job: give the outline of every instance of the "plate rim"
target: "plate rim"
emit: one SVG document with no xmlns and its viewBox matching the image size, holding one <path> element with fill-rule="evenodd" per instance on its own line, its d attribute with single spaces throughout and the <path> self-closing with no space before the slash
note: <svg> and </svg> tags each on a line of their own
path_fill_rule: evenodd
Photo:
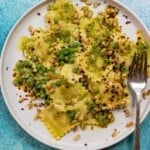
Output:
<svg viewBox="0 0 150 150">
<path fill-rule="evenodd" d="M 1 90 L 3 98 L 4 101 L 7 107 L 7 108 L 12 116 L 20 127 L 27 133 L 32 137 L 38 141 L 46 145 L 51 147 L 52 148 L 69 149 L 66 147 L 64 147 L 61 145 L 50 143 L 50 144 L 45 141 L 34 134 L 31 134 L 33 133 L 29 131 L 30 129 L 25 127 L 27 126 L 18 118 L 16 114 L 11 107 L 8 101 L 7 102 L 7 97 L 5 93 L 5 89 L 3 83 L 2 71 L 5 52 L 6 47 L 10 37 L 11 37 L 11 35 L 14 31 L 15 29 L 24 18 L 34 9 L 35 9 L 41 5 L 47 2 L 49 0 L 41 0 L 26 10 L 21 16 L 14 24 L 10 30 L 6 38 L 2 47 L 2 49 L 0 58 L 0 82 Z M 150 34 L 149 30 L 145 24 L 141 19 L 133 10 L 128 7 L 123 3 L 119 1 L 114 0 L 110 0 L 110 2 L 120 7 L 122 7 L 131 15 L 135 18 L 142 27 L 142 28 L 147 35 L 146 35 L 150 40 Z M 115 140 L 109 144 L 105 144 L 103 148 L 106 148 L 116 144 L 128 137 L 134 130 L 134 128 L 133 127 L 130 131 L 119 139 Z M 145 112 L 142 119 L 141 120 L 141 124 L 145 119 L 147 115 L 148 115 L 150 111 L 150 107 L 148 107 L 147 112 Z M 51 0 L 49 1 L 49 2 L 53 1 Z"/>
</svg>

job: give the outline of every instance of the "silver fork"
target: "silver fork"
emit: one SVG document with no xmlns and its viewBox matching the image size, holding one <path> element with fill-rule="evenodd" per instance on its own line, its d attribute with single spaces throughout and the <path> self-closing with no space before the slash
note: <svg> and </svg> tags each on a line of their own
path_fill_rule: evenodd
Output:
<svg viewBox="0 0 150 150">
<path fill-rule="evenodd" d="M 134 97 L 133 102 L 134 100 L 135 105 L 136 115 L 135 132 L 134 137 L 134 150 L 140 150 L 140 126 L 139 128 L 140 120 L 140 100 L 141 94 L 145 87 L 146 87 L 147 81 L 147 53 L 145 52 L 141 52 L 139 53 L 135 53 L 133 58 L 131 66 L 129 68 L 128 81 L 127 79 L 129 89 L 132 97 Z"/>
</svg>

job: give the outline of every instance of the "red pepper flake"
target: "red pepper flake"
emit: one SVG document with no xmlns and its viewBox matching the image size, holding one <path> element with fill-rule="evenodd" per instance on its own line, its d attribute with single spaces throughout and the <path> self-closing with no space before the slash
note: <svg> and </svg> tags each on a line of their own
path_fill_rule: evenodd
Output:
<svg viewBox="0 0 150 150">
<path fill-rule="evenodd" d="M 21 110 L 24 110 L 24 108 L 21 108 Z"/>
<path fill-rule="evenodd" d="M 132 22 L 130 21 L 126 21 L 125 24 L 130 24 Z"/>
<path fill-rule="evenodd" d="M 39 16 L 42 14 L 39 12 L 36 14 Z"/>
</svg>

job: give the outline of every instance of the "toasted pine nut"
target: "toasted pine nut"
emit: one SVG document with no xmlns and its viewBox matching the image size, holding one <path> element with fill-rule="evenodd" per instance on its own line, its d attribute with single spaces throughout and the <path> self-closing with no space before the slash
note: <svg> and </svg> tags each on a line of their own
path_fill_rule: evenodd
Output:
<svg viewBox="0 0 150 150">
<path fill-rule="evenodd" d="M 23 103 L 21 102 L 25 101 L 25 98 L 21 97 L 19 99 L 19 103 Z"/>
<path fill-rule="evenodd" d="M 92 11 L 88 11 L 87 17 L 90 18 L 92 17 L 93 13 Z"/>
<path fill-rule="evenodd" d="M 56 90 L 53 88 L 52 89 L 51 88 L 49 92 L 50 94 L 54 92 Z"/>
<path fill-rule="evenodd" d="M 37 112 L 42 112 L 40 111 L 42 110 L 37 108 Z"/>
<path fill-rule="evenodd" d="M 130 117 L 131 115 L 129 110 L 128 109 L 124 110 L 124 112 L 126 117 Z"/>
<path fill-rule="evenodd" d="M 72 21 L 73 23 L 78 24 L 79 24 L 79 19 L 76 19 Z"/>
<path fill-rule="evenodd" d="M 112 136 L 113 138 L 117 136 L 117 130 L 114 130 L 112 134 Z"/>
<path fill-rule="evenodd" d="M 126 126 L 127 127 L 129 127 L 133 126 L 133 122 L 131 121 L 127 123 Z"/>
<path fill-rule="evenodd" d="M 33 105 L 34 104 L 30 103 L 28 105 L 28 109 L 32 109 Z"/>
<path fill-rule="evenodd" d="M 36 120 L 40 119 L 40 115 L 38 114 L 41 112 L 36 112 L 38 113 L 34 116 L 34 120 Z"/>
<path fill-rule="evenodd" d="M 51 45 L 52 47 L 57 45 L 57 42 L 53 42 Z"/>
<path fill-rule="evenodd" d="M 80 135 L 78 134 L 74 136 L 73 139 L 74 141 L 78 141 L 80 139 Z"/>
<path fill-rule="evenodd" d="M 85 10 L 84 12 L 84 16 L 87 17 L 89 12 L 89 10 Z"/>
<path fill-rule="evenodd" d="M 28 30 L 31 34 L 33 32 L 33 28 L 30 24 L 30 26 L 28 26 Z"/>
<path fill-rule="evenodd" d="M 87 6 L 84 6 L 80 9 L 83 10 L 84 12 L 89 9 Z"/>
<path fill-rule="evenodd" d="M 37 97 L 33 96 L 29 99 L 31 99 L 31 101 L 35 100 L 36 98 Z"/>
<path fill-rule="evenodd" d="M 88 5 L 92 5 L 93 1 L 94 0 L 87 0 L 86 4 Z"/>
<path fill-rule="evenodd" d="M 77 19 L 79 16 L 77 12 L 76 12 L 73 17 L 75 18 L 73 19 Z"/>
<path fill-rule="evenodd" d="M 97 8 L 98 6 L 98 2 L 94 2 L 93 5 L 94 8 Z"/>
</svg>

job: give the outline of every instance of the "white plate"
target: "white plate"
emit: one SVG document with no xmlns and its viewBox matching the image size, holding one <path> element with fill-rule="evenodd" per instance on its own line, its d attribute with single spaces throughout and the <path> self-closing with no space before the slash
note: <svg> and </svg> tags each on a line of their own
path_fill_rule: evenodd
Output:
<svg viewBox="0 0 150 150">
<path fill-rule="evenodd" d="M 50 1 L 43 1 L 38 4 L 32 8 L 18 21 L 9 34 L 7 39 L 4 45 L 2 53 L 1 68 L 1 86 L 3 95 L 8 108 L 12 115 L 20 125 L 23 129 L 36 139 L 48 145 L 56 148 L 72 150 L 87 149 L 91 150 L 94 149 L 101 149 L 112 145 L 118 142 L 126 137 L 133 132 L 134 128 L 133 127 L 127 128 L 125 126 L 128 121 L 133 121 L 134 123 L 134 118 L 133 107 L 129 105 L 129 108 L 133 114 L 130 118 L 126 118 L 122 110 L 117 110 L 114 112 L 116 121 L 107 128 L 104 129 L 100 128 L 95 128 L 94 130 L 88 129 L 84 131 L 70 132 L 59 141 L 57 141 L 49 134 L 47 130 L 40 121 L 34 121 L 33 118 L 36 110 L 28 110 L 25 103 L 21 104 L 18 103 L 18 97 L 17 93 L 25 94 L 17 90 L 17 88 L 12 85 L 12 71 L 16 62 L 23 57 L 21 52 L 18 50 L 17 43 L 21 36 L 25 35 L 29 35 L 27 28 L 30 24 L 34 27 L 45 27 L 44 20 L 44 15 L 46 11 L 47 6 Z M 102 11 L 107 3 L 116 6 L 120 11 L 119 17 L 120 23 L 123 28 L 123 32 L 127 34 L 131 39 L 136 40 L 135 32 L 138 29 L 142 30 L 146 38 L 150 41 L 150 37 L 147 29 L 138 17 L 130 10 L 118 1 L 109 0 L 105 5 L 104 0 L 100 0 L 101 4 L 95 11 Z M 150 109 L 150 101 L 144 99 L 141 103 L 141 121 L 143 121 Z M 80 134 L 81 137 L 79 141 L 73 141 L 74 134 Z M 115 128 L 119 132 L 114 139 L 111 135 Z M 127 20 L 131 21 L 131 24 L 124 24 Z M 128 19 L 123 18 L 123 14 L 127 15 Z M 80 5 L 79 0 L 74 2 Z M 39 17 L 37 14 L 39 11 L 41 14 Z M 25 109 L 23 112 L 21 109 L 23 106 Z"/>
</svg>

